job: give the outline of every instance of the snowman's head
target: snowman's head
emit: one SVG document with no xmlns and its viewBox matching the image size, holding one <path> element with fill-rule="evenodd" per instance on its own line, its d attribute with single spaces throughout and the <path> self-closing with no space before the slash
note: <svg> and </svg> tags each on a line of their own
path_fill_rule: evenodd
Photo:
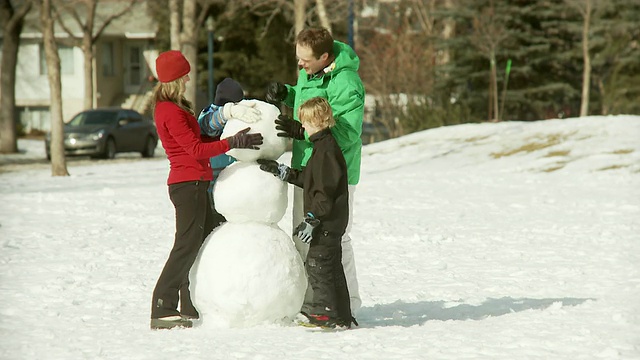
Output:
<svg viewBox="0 0 640 360">
<path fill-rule="evenodd" d="M 277 160 L 286 150 L 289 139 L 277 136 L 275 121 L 280 114 L 279 109 L 274 105 L 258 100 L 242 100 L 242 103 L 254 103 L 254 107 L 261 112 L 261 119 L 253 123 L 246 123 L 237 119 L 232 119 L 228 120 L 221 135 L 221 139 L 227 138 L 248 127 L 252 128 L 248 133 L 260 133 L 263 137 L 263 144 L 259 146 L 259 150 L 245 149 L 231 149 L 226 153 L 239 161 L 254 161 L 258 159 L 266 159 Z"/>
</svg>

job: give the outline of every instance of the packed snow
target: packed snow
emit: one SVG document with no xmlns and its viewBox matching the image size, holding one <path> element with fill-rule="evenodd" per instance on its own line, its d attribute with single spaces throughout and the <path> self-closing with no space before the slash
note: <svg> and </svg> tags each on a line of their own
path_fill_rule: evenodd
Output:
<svg viewBox="0 0 640 360">
<path fill-rule="evenodd" d="M 279 324 L 234 328 L 197 326 L 191 329 L 149 331 L 151 292 L 174 240 L 174 210 L 167 193 L 168 162 L 160 150 L 154 159 L 140 159 L 138 154 L 121 154 L 113 161 L 68 161 L 70 177 L 52 177 L 50 167 L 41 161 L 45 156 L 42 141 L 19 139 L 20 154 L 0 156 L 0 359 L 544 359 L 640 359 L 640 116 L 609 116 L 526 122 L 469 124 L 433 129 L 363 147 L 362 177 L 356 192 L 352 235 L 363 305 L 357 316 L 360 326 L 347 331 L 323 332 Z M 291 232 L 290 207 L 278 225 L 289 236 Z M 287 162 L 291 154 L 287 153 L 280 160 Z M 35 161 L 33 166 L 16 166 Z"/>
</svg>

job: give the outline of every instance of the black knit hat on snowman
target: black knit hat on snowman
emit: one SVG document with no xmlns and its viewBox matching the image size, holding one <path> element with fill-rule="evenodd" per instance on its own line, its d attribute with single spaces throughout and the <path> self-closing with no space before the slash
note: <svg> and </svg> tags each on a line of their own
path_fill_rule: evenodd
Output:
<svg viewBox="0 0 640 360">
<path fill-rule="evenodd" d="M 218 106 L 226 105 L 224 104 L 229 103 L 235 103 L 241 101 L 244 97 L 244 93 L 242 88 L 240 84 L 236 81 L 230 78 L 225 78 L 216 88 L 216 92 L 215 97 L 213 103 Z"/>
</svg>

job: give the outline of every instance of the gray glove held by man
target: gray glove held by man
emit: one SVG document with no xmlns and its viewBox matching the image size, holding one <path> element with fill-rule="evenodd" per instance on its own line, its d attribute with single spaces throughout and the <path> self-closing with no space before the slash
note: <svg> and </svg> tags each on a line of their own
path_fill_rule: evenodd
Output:
<svg viewBox="0 0 640 360">
<path fill-rule="evenodd" d="M 283 181 L 287 181 L 288 176 L 290 171 L 290 169 L 287 165 L 283 164 L 279 164 L 279 163 L 273 160 L 261 159 L 256 160 L 260 165 L 260 169 L 266 172 L 268 172 L 279 178 Z"/>
<path fill-rule="evenodd" d="M 320 220 L 316 219 L 312 213 L 307 213 L 304 219 L 296 228 L 294 232 L 303 243 L 308 244 L 312 241 L 313 237 L 313 230 L 320 224 Z"/>
<path fill-rule="evenodd" d="M 259 149 L 257 145 L 261 145 L 263 142 L 263 138 L 260 133 L 252 134 L 248 134 L 250 127 L 248 127 L 238 132 L 232 136 L 227 138 L 229 145 L 231 149 L 235 148 L 252 149 L 256 150 Z"/>
</svg>

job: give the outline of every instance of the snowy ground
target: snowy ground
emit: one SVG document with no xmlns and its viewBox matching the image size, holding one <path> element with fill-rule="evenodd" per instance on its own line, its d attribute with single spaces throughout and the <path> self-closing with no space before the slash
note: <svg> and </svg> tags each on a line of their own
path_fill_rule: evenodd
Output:
<svg viewBox="0 0 640 360">
<path fill-rule="evenodd" d="M 151 160 L 70 161 L 70 177 L 51 177 L 47 164 L 5 171 L 12 163 L 45 157 L 41 141 L 20 140 L 21 155 L 0 156 L 0 359 L 528 359 L 640 359 L 640 116 L 619 116 L 545 121 L 527 123 L 469 124 L 431 130 L 364 147 L 362 178 L 356 195 L 353 237 L 363 302 L 357 329 L 336 333 L 317 333 L 298 327 L 268 326 L 240 329 L 196 329 L 149 331 L 150 295 L 173 241 L 174 218 L 165 183 L 169 164 L 162 154 Z M 280 226 L 290 233 L 287 215 Z"/>
</svg>

